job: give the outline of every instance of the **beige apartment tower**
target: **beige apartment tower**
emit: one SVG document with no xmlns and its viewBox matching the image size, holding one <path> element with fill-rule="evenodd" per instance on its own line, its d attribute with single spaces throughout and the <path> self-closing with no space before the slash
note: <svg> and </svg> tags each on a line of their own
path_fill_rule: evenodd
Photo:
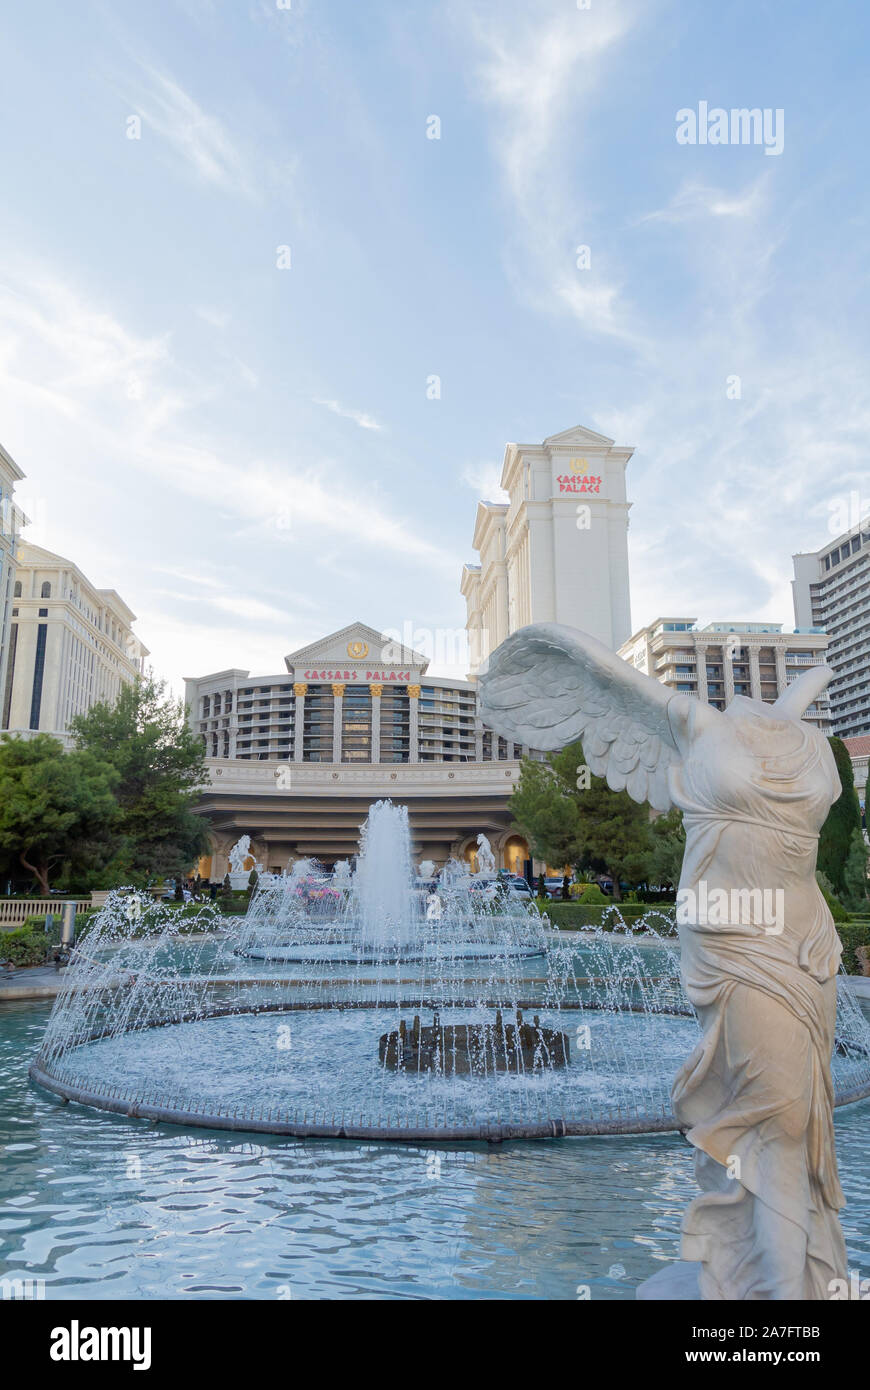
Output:
<svg viewBox="0 0 870 1390">
<path fill-rule="evenodd" d="M 742 622 L 713 622 L 698 630 L 694 617 L 659 618 L 639 631 L 620 647 L 618 654 L 644 674 L 650 675 L 677 692 L 694 695 L 723 711 L 737 694 L 772 704 L 807 667 L 825 663 L 828 638 L 823 632 L 783 632 L 781 624 Z M 830 733 L 830 706 L 824 691 L 805 712 L 803 718 L 825 732 Z"/>
<path fill-rule="evenodd" d="M 130 683 L 143 672 L 147 650 L 131 629 L 136 618 L 115 590 L 95 588 L 71 561 L 24 541 L 19 545 L 13 589 L 8 662 L 0 727 L 23 736 L 45 731 L 66 742 L 69 720 L 100 702 L 114 703 L 124 683 Z"/>
</svg>

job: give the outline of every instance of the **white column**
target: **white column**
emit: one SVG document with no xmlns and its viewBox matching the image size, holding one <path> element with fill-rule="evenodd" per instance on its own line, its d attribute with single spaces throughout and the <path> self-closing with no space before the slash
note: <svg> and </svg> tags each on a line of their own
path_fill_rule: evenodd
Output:
<svg viewBox="0 0 870 1390">
<path fill-rule="evenodd" d="M 303 742 L 304 704 L 307 687 L 306 683 L 294 683 L 293 688 L 295 699 L 294 737 L 294 746 L 293 761 L 299 763 L 303 762 Z"/>
<path fill-rule="evenodd" d="M 749 650 L 750 684 L 750 694 L 753 699 L 761 700 L 760 666 L 759 661 L 759 651 L 757 647 L 751 646 Z"/>
<path fill-rule="evenodd" d="M 725 700 L 726 706 L 730 703 L 734 695 L 733 658 L 730 653 L 729 647 L 727 642 L 723 642 L 722 647 L 722 660 L 725 690 Z"/>
<path fill-rule="evenodd" d="M 342 721 L 343 699 L 345 684 L 333 684 L 332 689 L 334 700 L 333 727 L 333 740 L 332 761 L 337 764 L 342 762 Z"/>
<path fill-rule="evenodd" d="M 371 696 L 371 764 L 380 763 L 380 725 L 382 685 L 378 684 L 371 684 L 369 688 Z"/>
<path fill-rule="evenodd" d="M 409 763 L 419 763 L 419 700 L 421 689 L 420 684 L 407 686 L 407 691 L 409 702 Z"/>
<path fill-rule="evenodd" d="M 785 657 L 785 652 L 781 646 L 775 644 L 774 648 L 776 669 L 777 696 L 781 695 L 787 688 L 787 677 Z"/>
<path fill-rule="evenodd" d="M 699 701 L 708 702 L 708 692 L 706 666 L 707 662 L 707 645 L 695 644 L 696 659 L 697 691 Z"/>
</svg>

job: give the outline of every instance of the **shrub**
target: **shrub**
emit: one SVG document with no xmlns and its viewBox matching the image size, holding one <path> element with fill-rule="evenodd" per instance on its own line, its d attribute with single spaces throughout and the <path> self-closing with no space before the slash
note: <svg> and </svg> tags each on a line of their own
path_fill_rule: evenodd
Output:
<svg viewBox="0 0 870 1390">
<path fill-rule="evenodd" d="M 848 920 L 849 914 L 834 892 L 830 881 L 822 871 L 816 871 L 816 877 L 818 885 L 832 914 L 834 921 L 838 923 Z"/>
<path fill-rule="evenodd" d="M 15 966 L 30 966 L 43 964 L 46 960 L 52 944 L 46 933 L 21 928 L 13 931 L 0 934 L 0 960 L 8 961 Z"/>
<path fill-rule="evenodd" d="M 612 904 L 613 900 L 603 893 L 600 887 L 596 884 L 589 884 L 583 890 L 579 899 L 580 904 L 587 905 L 591 904 L 604 906 Z"/>
<path fill-rule="evenodd" d="M 848 974 L 863 974 L 860 963 L 855 955 L 856 948 L 862 946 L 870 946 L 870 920 L 859 921 L 837 922 L 837 928 L 843 947 L 843 962 L 844 968 Z"/>
</svg>

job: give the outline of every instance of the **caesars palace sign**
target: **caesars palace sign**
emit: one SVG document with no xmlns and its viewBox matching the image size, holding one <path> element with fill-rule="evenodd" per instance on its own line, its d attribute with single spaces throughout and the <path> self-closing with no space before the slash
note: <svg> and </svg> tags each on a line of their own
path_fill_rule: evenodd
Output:
<svg viewBox="0 0 870 1390">
<path fill-rule="evenodd" d="M 571 458 L 569 462 L 569 473 L 557 475 L 560 493 L 600 493 L 601 477 L 590 473 L 590 468 L 587 458 Z"/>
<path fill-rule="evenodd" d="M 321 681 L 354 682 L 360 680 L 379 684 L 388 683 L 407 684 L 412 683 L 413 678 L 410 671 L 365 670 L 364 677 L 359 669 L 309 669 L 302 672 L 304 680 Z M 369 650 L 368 645 L 361 641 L 355 641 L 348 644 L 347 651 L 348 656 L 357 661 L 366 657 Z"/>
<path fill-rule="evenodd" d="M 320 681 L 331 681 L 352 682 L 362 680 L 366 682 L 407 684 L 412 682 L 412 676 L 410 671 L 401 672 L 381 670 L 366 670 L 364 674 L 357 670 L 348 669 L 340 670 L 305 670 L 302 674 L 303 680 Z"/>
</svg>

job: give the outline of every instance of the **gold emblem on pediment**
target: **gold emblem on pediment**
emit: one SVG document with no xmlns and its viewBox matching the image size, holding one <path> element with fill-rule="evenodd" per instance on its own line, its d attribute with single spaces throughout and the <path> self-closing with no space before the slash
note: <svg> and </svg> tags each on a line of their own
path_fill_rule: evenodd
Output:
<svg viewBox="0 0 870 1390">
<path fill-rule="evenodd" d="M 359 660 L 363 659 L 368 655 L 369 649 L 368 644 L 363 641 L 354 641 L 347 644 L 347 653 L 349 657 L 355 660 Z"/>
</svg>

